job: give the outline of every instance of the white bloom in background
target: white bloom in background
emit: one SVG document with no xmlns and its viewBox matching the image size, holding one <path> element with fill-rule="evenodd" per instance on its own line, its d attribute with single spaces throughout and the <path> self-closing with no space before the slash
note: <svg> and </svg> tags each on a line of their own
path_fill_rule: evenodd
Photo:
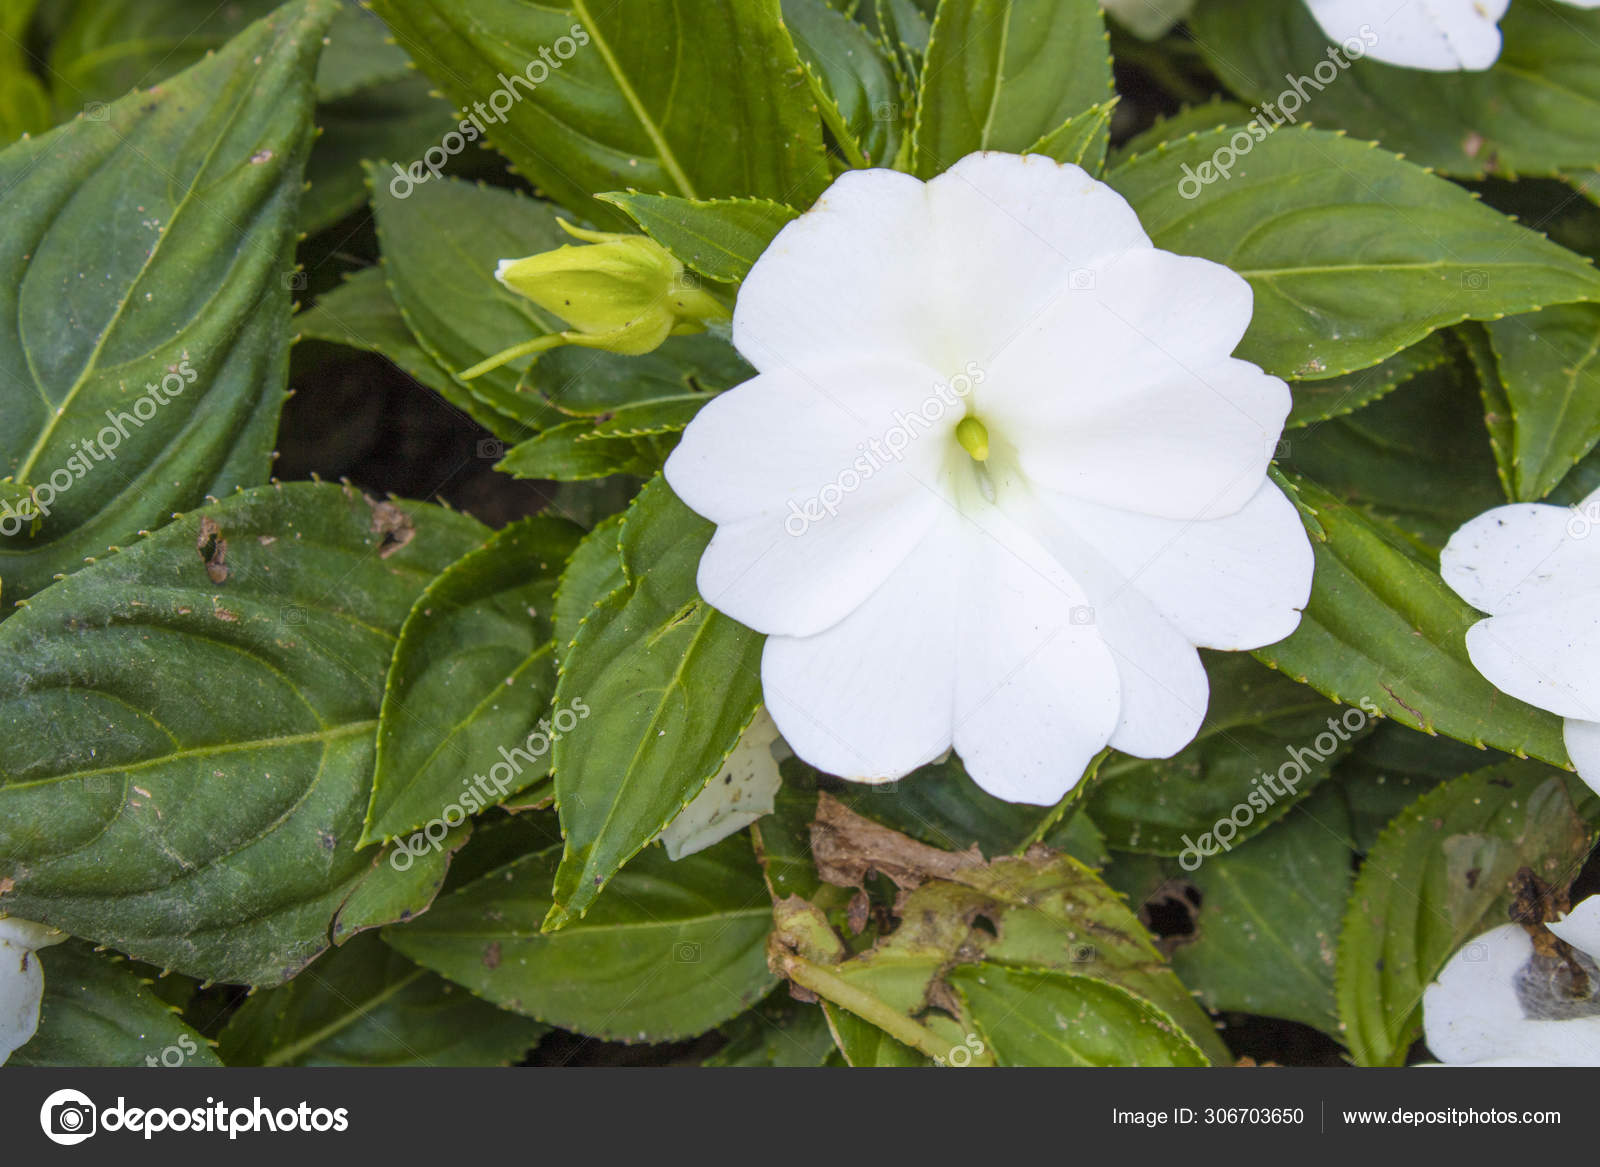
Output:
<svg viewBox="0 0 1600 1167">
<path fill-rule="evenodd" d="M 671 860 L 676 861 L 704 849 L 745 828 L 773 810 L 781 779 L 777 751 L 782 751 L 777 728 L 764 706 L 760 708 L 715 778 L 673 819 L 660 836 Z"/>
<path fill-rule="evenodd" d="M 1565 717 L 1564 742 L 1580 777 L 1600 793 L 1600 536 L 1590 515 L 1600 515 L 1599 490 L 1574 509 L 1545 504 L 1514 504 L 1493 509 L 1462 525 L 1441 553 L 1441 576 L 1465 601 L 1491 616 L 1469 628 L 1465 643 L 1473 665 L 1494 685 L 1507 694 Z"/>
<path fill-rule="evenodd" d="M 1486 70 L 1495 64 L 1501 52 L 1501 34 L 1497 25 L 1508 9 L 1511 0 L 1305 0 L 1312 13 L 1328 37 L 1337 43 L 1359 37 L 1363 25 L 1370 26 L 1378 40 L 1365 54 L 1373 59 L 1414 69 L 1445 72 Z M 1562 0 L 1569 5 L 1586 9 L 1600 7 L 1600 0 Z"/>
<path fill-rule="evenodd" d="M 1566 961 L 1537 956 L 1527 930 L 1516 924 L 1503 925 L 1475 939 L 1454 955 L 1423 997 L 1425 1040 L 1430 1051 L 1444 1063 L 1455 1065 L 1542 1066 L 1600 1066 L 1600 896 L 1590 896 L 1560 921 L 1545 926 L 1573 948 L 1585 982 L 1579 994 Z"/>
<path fill-rule="evenodd" d="M 954 748 L 982 788 L 1004 800 L 1055 803 L 1106 744 L 1141 757 L 1168 757 L 1193 740 L 1207 705 L 1208 683 L 1195 646 L 1238 650 L 1273 643 L 1293 631 L 1309 594 L 1313 557 L 1296 509 L 1265 474 L 1291 400 L 1283 382 L 1230 355 L 1252 317 L 1250 285 L 1222 265 L 1155 249 L 1124 198 L 1078 168 L 1045 157 L 974 154 L 928 183 L 890 170 L 850 171 L 775 239 L 744 281 L 733 317 L 733 342 L 760 375 L 715 398 L 696 416 L 665 468 L 680 498 L 718 526 L 699 566 L 699 590 L 713 606 L 768 636 L 761 665 L 765 704 L 794 753 L 824 771 L 866 782 L 894 780 Z"/>
<path fill-rule="evenodd" d="M 4 1064 L 13 1052 L 31 1040 L 37 1028 L 44 985 L 42 970 L 35 954 L 38 949 L 59 943 L 68 938 L 66 933 L 40 924 L 10 917 L 0 918 L 0 1065 Z"/>
<path fill-rule="evenodd" d="M 1164 35 L 1186 17 L 1193 8 L 1196 0 L 1102 0 L 1102 7 L 1130 32 L 1143 39 L 1154 40 Z"/>
</svg>

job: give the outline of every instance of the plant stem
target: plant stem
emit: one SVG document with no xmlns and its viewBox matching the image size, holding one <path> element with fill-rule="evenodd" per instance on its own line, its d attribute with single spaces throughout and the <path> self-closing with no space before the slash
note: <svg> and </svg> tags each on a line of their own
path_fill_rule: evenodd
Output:
<svg viewBox="0 0 1600 1167">
<path fill-rule="evenodd" d="M 783 959 L 783 972 L 794 982 L 869 1022 L 904 1044 L 931 1058 L 944 1061 L 950 1053 L 951 1043 L 915 1021 L 897 1012 L 878 997 L 847 982 L 823 966 L 796 955 L 788 955 Z"/>
</svg>

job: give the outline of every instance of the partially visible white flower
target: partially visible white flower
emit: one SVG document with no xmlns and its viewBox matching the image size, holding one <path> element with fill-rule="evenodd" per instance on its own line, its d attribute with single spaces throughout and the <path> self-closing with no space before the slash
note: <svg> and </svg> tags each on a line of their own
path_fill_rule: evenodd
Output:
<svg viewBox="0 0 1600 1167">
<path fill-rule="evenodd" d="M 1502 692 L 1564 717 L 1565 745 L 1580 777 L 1600 793 L 1600 527 L 1587 516 L 1600 514 L 1600 490 L 1574 509 L 1545 504 L 1514 504 L 1493 509 L 1466 523 L 1453 535 L 1441 555 L 1441 576 L 1465 601 L 1491 616 L 1468 629 L 1465 643 L 1474 666 Z"/>
<path fill-rule="evenodd" d="M 1266 475 L 1291 399 L 1285 383 L 1232 356 L 1252 316 L 1251 286 L 1224 266 L 1155 249 L 1126 200 L 1079 168 L 1039 156 L 974 154 L 927 183 L 891 170 L 851 170 L 773 241 L 744 281 L 734 310 L 733 343 L 760 374 L 705 405 L 666 464 L 666 478 L 685 503 L 718 526 L 699 566 L 698 587 L 708 603 L 767 636 L 762 662 L 763 699 L 794 753 L 821 770 L 862 782 L 893 781 L 954 748 L 979 786 L 1003 800 L 1056 803 L 1106 744 L 1141 757 L 1169 757 L 1192 741 L 1207 707 L 1208 681 L 1196 648 L 1245 649 L 1272 643 L 1294 631 L 1309 595 L 1314 556 L 1295 507 Z"/>
<path fill-rule="evenodd" d="M 32 1039 L 37 1028 L 44 986 L 42 969 L 35 954 L 38 949 L 60 943 L 69 937 L 66 933 L 43 925 L 11 917 L 0 918 L 0 1065 L 4 1064 L 12 1053 Z"/>
<path fill-rule="evenodd" d="M 1329 38 L 1338 43 L 1360 38 L 1363 26 L 1370 27 L 1377 38 L 1364 55 L 1383 62 L 1421 70 L 1447 72 L 1488 70 L 1500 56 L 1502 41 L 1498 23 L 1508 9 L 1511 0 L 1305 0 L 1312 13 Z M 1570 5 L 1586 9 L 1600 7 L 1600 0 L 1561 0 Z"/>
<path fill-rule="evenodd" d="M 725 762 L 721 771 L 660 834 L 669 857 L 675 861 L 705 849 L 746 827 L 774 809 L 774 801 L 781 784 L 778 759 L 779 731 L 765 707 L 761 707 Z"/>
<path fill-rule="evenodd" d="M 1445 1064 L 1489 1066 L 1600 1066 L 1600 906 L 1600 896 L 1591 896 L 1547 929 L 1572 947 L 1584 977 L 1580 993 L 1566 961 L 1537 955 L 1526 929 L 1516 924 L 1503 925 L 1474 939 L 1455 954 L 1423 997 L 1425 1040 L 1430 1051 Z"/>
<path fill-rule="evenodd" d="M 1158 39 L 1185 18 L 1193 8 L 1196 0 L 1102 0 L 1102 6 L 1121 24 L 1138 37 L 1149 40 Z"/>
</svg>

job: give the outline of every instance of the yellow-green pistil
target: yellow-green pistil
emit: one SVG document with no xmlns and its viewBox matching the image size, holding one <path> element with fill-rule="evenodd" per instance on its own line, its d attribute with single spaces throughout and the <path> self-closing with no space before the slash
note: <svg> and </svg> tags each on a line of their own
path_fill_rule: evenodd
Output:
<svg viewBox="0 0 1600 1167">
<path fill-rule="evenodd" d="M 959 422 L 955 432 L 957 440 L 970 456 L 978 462 L 985 462 L 989 456 L 989 436 L 986 426 L 976 416 L 968 415 Z"/>
</svg>

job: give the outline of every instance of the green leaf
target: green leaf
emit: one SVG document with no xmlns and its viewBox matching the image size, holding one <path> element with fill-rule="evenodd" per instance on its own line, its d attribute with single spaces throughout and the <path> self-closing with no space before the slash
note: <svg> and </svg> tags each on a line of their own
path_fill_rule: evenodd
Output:
<svg viewBox="0 0 1600 1167">
<path fill-rule="evenodd" d="M 1428 736 L 1396 723 L 1384 723 L 1361 741 L 1335 769 L 1333 786 L 1342 794 L 1349 811 L 1352 841 L 1362 855 L 1370 851 L 1387 823 L 1423 794 L 1447 780 L 1510 758 L 1498 752 L 1477 749 L 1464 743 Z"/>
<path fill-rule="evenodd" d="M 1312 595 L 1298 629 L 1282 642 L 1256 652 L 1257 657 L 1336 700 L 1354 704 L 1370 701 L 1388 717 L 1413 728 L 1565 765 L 1567 761 L 1560 719 L 1500 693 L 1474 668 L 1465 649 L 1465 632 L 1480 616 L 1445 584 L 1432 564 L 1423 562 L 1394 529 L 1379 519 L 1344 505 L 1307 480 L 1292 480 L 1303 512 L 1310 514 L 1316 562 Z"/>
<path fill-rule="evenodd" d="M 798 216 L 792 208 L 769 200 L 731 199 L 698 202 L 671 196 L 612 192 L 598 197 L 622 210 L 644 231 L 690 269 L 710 279 L 734 283 L 741 282 L 781 228 Z"/>
<path fill-rule="evenodd" d="M 285 986 L 255 993 L 238 1009 L 219 1036 L 219 1050 L 227 1065 L 308 1066 L 503 1066 L 529 1051 L 549 1029 L 539 1023 L 495 1009 L 434 974 L 411 963 L 375 935 L 361 937 L 322 958 Z"/>
<path fill-rule="evenodd" d="M 1113 98 L 1072 116 L 1060 126 L 1046 134 L 1023 152 L 1046 155 L 1059 162 L 1080 165 L 1092 175 L 1097 175 L 1104 169 L 1109 142 L 1111 118 L 1119 99 Z"/>
<path fill-rule="evenodd" d="M 1429 331 L 1466 319 L 1487 319 L 1600 296 L 1600 280 L 1589 263 L 1484 205 L 1461 188 L 1371 145 L 1317 130 L 1279 130 L 1238 156 L 1228 178 L 1205 183 L 1199 177 L 1240 130 L 1226 129 L 1158 147 L 1110 171 L 1105 179 L 1131 202 L 1157 247 L 1221 262 L 1249 280 L 1255 292 L 1254 320 L 1235 354 L 1283 377 L 1300 378 L 1339 374 L 1372 365 L 1421 340 Z"/>
<path fill-rule="evenodd" d="M 1087 0 L 945 0 L 938 7 L 922 73 L 913 148 L 915 174 L 930 179 L 970 153 L 982 150 L 1024 152 L 1072 117 L 1112 96 L 1108 37 L 1098 3 Z"/>
<path fill-rule="evenodd" d="M 781 12 L 815 93 L 826 124 L 853 165 L 888 166 L 897 154 L 902 120 L 899 115 L 900 89 L 894 65 L 886 58 L 878 43 L 863 27 L 832 8 L 825 0 L 781 0 Z"/>
<path fill-rule="evenodd" d="M 534 783 L 546 773 L 551 730 L 548 720 L 556 679 L 553 611 L 556 580 L 577 543 L 581 529 L 559 518 L 536 516 L 511 525 L 446 569 L 418 597 L 403 627 L 389 669 L 377 738 L 375 776 L 361 844 L 386 841 L 448 815 L 450 807 L 466 817 Z"/>
<path fill-rule="evenodd" d="M 1348 414 L 1371 404 L 1419 374 L 1444 364 L 1451 356 L 1443 334 L 1431 333 L 1421 341 L 1375 365 L 1347 374 L 1316 380 L 1292 381 L 1293 404 L 1285 424 L 1286 429 L 1300 428 Z"/>
<path fill-rule="evenodd" d="M 1118 166 L 1136 156 L 1154 150 L 1157 146 L 1228 126 L 1243 125 L 1250 119 L 1250 111 L 1244 105 L 1218 97 L 1210 101 L 1185 107 L 1174 115 L 1159 119 L 1150 127 L 1111 152 L 1109 166 Z"/>
<path fill-rule="evenodd" d="M 727 1044 L 702 1064 L 712 1066 L 813 1067 L 823 1065 L 837 1048 L 822 1007 L 794 1002 L 781 990 L 757 1008 L 720 1027 L 728 1039 Z"/>
<path fill-rule="evenodd" d="M 997 799 L 975 785 L 953 753 L 949 758 L 924 766 L 898 781 L 872 785 L 847 783 L 831 794 L 855 812 L 927 844 L 949 851 L 963 851 L 975 845 L 989 857 L 1010 853 L 1030 837 L 1041 819 L 1040 809 Z"/>
<path fill-rule="evenodd" d="M 657 473 L 676 444 L 680 428 L 663 433 L 609 438 L 597 437 L 593 423 L 587 420 L 575 420 L 558 425 L 511 449 L 497 468 L 517 478 L 562 481 L 581 481 L 623 474 L 645 477 Z"/>
<path fill-rule="evenodd" d="M 215 495 L 266 480 L 288 371 L 289 293 L 303 167 L 312 131 L 312 72 L 332 7 L 324 0 L 287 7 L 239 35 L 221 52 L 148 94 L 137 94 L 0 153 L 0 189 L 7 189 L 6 230 L 0 241 L 0 383 L 0 476 L 54 492 L 37 537 L 0 518 L 0 575 L 8 598 L 25 598 L 91 556 Z"/>
<path fill-rule="evenodd" d="M 1204 654 L 1212 689 L 1206 717 L 1193 743 L 1170 759 L 1146 760 L 1116 754 L 1103 763 L 1084 794 L 1087 811 L 1112 848 L 1176 856 L 1231 815 L 1240 842 L 1280 818 L 1326 776 L 1370 720 L 1364 712 L 1335 705 L 1305 687 L 1262 667 L 1245 654 Z"/>
<path fill-rule="evenodd" d="M 383 852 L 355 850 L 371 782 L 382 681 L 402 623 L 425 584 L 487 535 L 481 524 L 438 507 L 372 502 L 349 488 L 297 484 L 260 488 L 174 521 L 160 532 L 52 587 L 0 626 L 0 722 L 31 729 L 0 741 L 0 905 L 163 967 L 218 981 L 276 985 L 327 948 L 331 922 L 339 934 L 423 910 L 442 876 L 445 847 L 398 871 Z"/>
<path fill-rule="evenodd" d="M 1283 821 L 1234 850 L 1207 858 L 1193 873 L 1173 869 L 1172 876 L 1185 879 L 1201 893 L 1193 937 L 1177 945 L 1172 952 L 1173 968 L 1210 1009 L 1282 1018 L 1312 1026 L 1342 1041 L 1335 1001 L 1335 957 L 1341 922 L 1353 877 L 1348 815 L 1341 792 L 1330 783 L 1292 809 Z"/>
<path fill-rule="evenodd" d="M 532 184 L 586 217 L 617 217 L 588 196 L 629 184 L 639 189 L 697 199 L 751 196 L 806 206 L 828 182 L 820 127 L 796 52 L 780 20 L 778 0 L 707 0 L 691 5 L 663 4 L 656 0 L 578 0 L 534 6 L 507 0 L 374 0 L 373 5 L 417 63 L 461 109 L 488 103 L 487 137 Z"/>
<path fill-rule="evenodd" d="M 1497 65 L 1486 71 L 1439 73 L 1405 68 L 1360 60 L 1323 85 L 1301 82 L 1305 117 L 1371 139 L 1424 165 L 1455 175 L 1478 176 L 1488 173 L 1553 174 L 1565 167 L 1593 167 L 1600 159 L 1600 16 L 1553 0 L 1517 0 L 1499 23 L 1504 42 Z M 1254 103 L 1295 93 L 1292 79 L 1307 76 L 1332 47 L 1305 5 L 1281 0 L 1205 0 L 1191 19 L 1197 41 L 1226 85 Z"/>
<path fill-rule="evenodd" d="M 385 940 L 405 955 L 503 1008 L 594 1037 L 630 1041 L 664 1041 L 697 1035 L 743 1012 L 765 996 L 775 983 L 764 954 L 772 912 L 747 840 L 739 835 L 673 864 L 655 848 L 622 871 L 588 916 L 555 933 L 541 933 L 541 923 L 553 906 L 548 892 L 560 858 L 559 848 L 530 855 L 440 900 L 426 916 L 383 933 Z"/>
<path fill-rule="evenodd" d="M 581 624 L 595 606 L 626 583 L 622 568 L 619 538 L 623 515 L 619 513 L 604 520 L 584 536 L 570 557 L 560 579 L 554 598 L 554 632 L 558 658 L 562 658 L 577 635 Z"/>
<path fill-rule="evenodd" d="M 1421 996 L 1452 954 L 1472 937 L 1507 921 L 1514 875 L 1525 865 L 1544 881 L 1565 889 L 1582 865 L 1594 839 L 1574 809 L 1564 776 L 1540 765 L 1513 762 L 1473 772 L 1423 796 L 1385 829 L 1358 876 L 1341 935 L 1338 956 L 1338 1003 L 1347 1045 L 1359 1065 L 1399 1065 L 1421 1030 Z"/>
<path fill-rule="evenodd" d="M 422 349 L 406 322 L 387 285 L 381 267 L 360 270 L 335 289 L 319 297 L 313 309 L 295 318 L 302 336 L 380 354 L 413 379 L 435 391 L 449 403 L 504 440 L 523 441 L 532 434 L 527 426 L 478 400 Z"/>
<path fill-rule="evenodd" d="M 74 940 L 34 955 L 42 967 L 45 983 L 38 1030 L 34 1038 L 10 1057 L 10 1066 L 217 1066 L 221 1064 L 209 1043 L 154 993 L 151 981 L 139 975 L 127 962 L 111 955 L 93 953 L 91 945 Z"/>
<path fill-rule="evenodd" d="M 982 1039 L 1002 1066 L 1207 1066 L 1211 1062 L 1166 1014 L 1148 1001 L 1110 983 L 1057 971 L 1020 969 L 984 964 L 959 966 L 949 978 Z"/>
<path fill-rule="evenodd" d="M 1487 325 L 1511 413 L 1513 497 L 1520 502 L 1545 498 L 1600 438 L 1600 307 L 1582 304 L 1553 307 L 1535 315 L 1511 317 Z"/>
<path fill-rule="evenodd" d="M 108 100 L 187 68 L 223 49 L 251 23 L 269 14 L 276 5 L 273 0 L 242 0 L 222 6 L 203 0 L 124 0 L 120 3 L 76 3 L 52 40 L 49 52 L 49 75 L 63 105 L 81 103 L 85 97 Z"/>
<path fill-rule="evenodd" d="M 1279 463 L 1314 481 L 1345 503 L 1357 505 L 1389 522 L 1431 549 L 1439 549 L 1463 523 L 1504 502 L 1490 445 L 1486 439 L 1480 400 L 1465 366 L 1451 362 L 1417 375 L 1402 387 L 1361 411 L 1306 428 L 1290 436 L 1279 446 Z"/>
<path fill-rule="evenodd" d="M 557 797 L 567 849 L 556 876 L 549 927 L 559 927 L 585 914 L 610 878 L 681 811 L 716 773 L 753 716 L 760 701 L 759 660 L 763 638 L 709 607 L 695 589 L 695 571 L 713 526 L 686 508 L 659 478 L 642 491 L 621 522 L 620 543 L 626 584 L 591 610 L 562 661 L 557 706 L 591 710 L 575 728 L 558 736 L 553 753 Z"/>
</svg>

